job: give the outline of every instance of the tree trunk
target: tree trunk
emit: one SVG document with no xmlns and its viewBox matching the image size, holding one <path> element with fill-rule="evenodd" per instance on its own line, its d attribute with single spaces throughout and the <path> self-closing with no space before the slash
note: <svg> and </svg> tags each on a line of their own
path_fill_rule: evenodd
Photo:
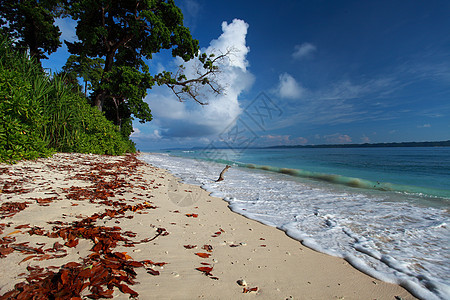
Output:
<svg viewBox="0 0 450 300">
<path fill-rule="evenodd" d="M 106 74 L 112 70 L 113 63 L 115 54 L 114 52 L 109 52 L 106 56 L 104 69 L 102 79 L 101 78 L 101 83 L 108 79 L 104 79 L 105 73 Z M 94 105 L 97 107 L 99 111 L 102 111 L 105 100 L 107 96 L 107 90 L 105 89 L 101 89 L 97 95 L 94 101 Z"/>
<path fill-rule="evenodd" d="M 94 101 L 94 104 L 100 112 L 101 110 L 102 112 L 103 108 L 104 102 L 106 98 L 106 95 L 107 91 L 103 89 L 101 90 L 100 90 L 96 97 Z"/>
</svg>

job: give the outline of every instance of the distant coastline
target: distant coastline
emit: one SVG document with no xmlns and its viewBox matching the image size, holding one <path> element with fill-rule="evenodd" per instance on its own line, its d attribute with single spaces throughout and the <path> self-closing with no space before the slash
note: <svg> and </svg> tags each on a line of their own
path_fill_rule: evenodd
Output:
<svg viewBox="0 0 450 300">
<path fill-rule="evenodd" d="M 375 143 L 353 144 L 332 144 L 310 145 L 281 145 L 265 147 L 254 147 L 244 148 L 236 147 L 233 149 L 274 149 L 297 148 L 371 148 L 394 147 L 450 147 L 450 140 L 445 141 L 421 142 L 402 142 L 380 143 Z M 161 149 L 164 151 L 191 150 L 203 150 L 205 147 L 192 147 L 190 148 L 171 148 Z M 229 149 L 230 147 L 223 146 L 225 147 L 216 147 L 216 149 Z"/>
<path fill-rule="evenodd" d="M 370 148 L 393 147 L 450 147 L 450 140 L 445 141 L 423 142 L 402 142 L 380 143 L 375 143 L 353 144 L 334 144 L 312 145 L 284 145 L 265 147 L 261 148 L 268 149 L 291 148 Z"/>
</svg>

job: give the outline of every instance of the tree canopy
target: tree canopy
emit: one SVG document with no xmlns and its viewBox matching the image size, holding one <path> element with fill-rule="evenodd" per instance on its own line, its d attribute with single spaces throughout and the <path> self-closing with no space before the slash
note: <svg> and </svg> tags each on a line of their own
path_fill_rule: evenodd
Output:
<svg viewBox="0 0 450 300">
<path fill-rule="evenodd" d="M 46 58 L 45 53 L 50 54 L 56 51 L 61 44 L 59 38 L 61 34 L 58 27 L 54 23 L 55 18 L 59 15 L 61 11 L 57 5 L 57 0 L 47 0 L 43 1 L 33 0 L 18 0 L 14 1 L 0 0 L 0 25 L 2 25 L 2 33 L 8 35 L 10 38 L 15 40 L 15 48 L 24 49 L 29 49 L 31 56 L 38 60 Z"/>
<path fill-rule="evenodd" d="M 1 15 L 7 22 L 0 19 L 3 31 L 16 38 L 18 45 L 27 46 L 31 55 L 37 58 L 46 58 L 43 54 L 55 51 L 60 45 L 59 39 L 60 33 L 54 21 L 59 15 L 69 16 L 77 22 L 76 29 L 78 40 L 73 42 L 65 42 L 71 55 L 63 69 L 71 81 L 76 83 L 76 77 L 84 79 L 86 92 L 89 88 L 91 103 L 104 113 L 106 117 L 120 127 L 123 136 L 128 137 L 132 132 L 132 119 L 136 118 L 143 123 L 152 120 L 150 108 L 144 100 L 148 92 L 155 84 L 169 86 L 181 102 L 190 98 L 201 104 L 207 103 L 199 99 L 199 86 L 207 86 L 215 93 L 221 93 L 220 85 L 214 82 L 214 74 L 219 71 L 216 63 L 228 54 L 216 56 L 199 53 L 199 42 L 193 38 L 188 28 L 183 25 L 183 14 L 172 0 L 26 0 L 10 1 L 0 0 L 1 8 Z M 198 67 L 193 78 L 188 78 L 182 66 L 177 72 L 164 71 L 158 74 L 150 74 L 147 62 L 154 54 L 163 50 L 170 50 L 173 57 L 179 57 L 185 62 L 197 57 Z"/>
</svg>

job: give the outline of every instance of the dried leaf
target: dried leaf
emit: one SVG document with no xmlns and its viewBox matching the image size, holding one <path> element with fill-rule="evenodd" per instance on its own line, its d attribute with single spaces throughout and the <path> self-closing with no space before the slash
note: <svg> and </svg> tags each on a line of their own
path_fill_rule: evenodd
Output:
<svg viewBox="0 0 450 300">
<path fill-rule="evenodd" d="M 7 235 L 7 236 L 16 234 L 21 232 L 21 230 L 16 230 L 12 232 Z"/>
<path fill-rule="evenodd" d="M 256 292 L 258 291 L 258 287 L 253 287 L 255 288 L 243 288 L 243 293 L 247 293 Z"/>
<path fill-rule="evenodd" d="M 160 275 L 160 272 L 151 268 L 147 268 L 146 271 L 147 269 L 147 273 L 148 273 L 155 276 L 158 275 Z"/>
<path fill-rule="evenodd" d="M 25 225 L 20 225 L 15 227 L 15 229 L 17 229 L 30 228 L 30 224 L 23 224 Z"/>
<path fill-rule="evenodd" d="M 202 258 L 209 258 L 211 255 L 212 254 L 204 253 L 193 253 L 196 255 Z"/>
<path fill-rule="evenodd" d="M 28 256 L 18 263 L 18 264 L 22 264 L 21 263 L 29 260 L 33 258 L 38 257 L 38 255 L 32 255 Z"/>
<path fill-rule="evenodd" d="M 81 264 L 74 262 L 70 262 L 66 264 L 62 267 L 69 268 L 76 268 L 81 266 Z"/>
<path fill-rule="evenodd" d="M 63 269 L 61 272 L 61 280 L 63 285 L 67 285 L 66 284 L 68 281 L 69 275 L 68 275 L 69 273 L 67 269 Z"/>
<path fill-rule="evenodd" d="M 211 272 L 213 269 L 213 267 L 200 267 L 195 269 L 197 270 L 204 273 L 204 274 L 208 276 L 212 276 Z"/>
<path fill-rule="evenodd" d="M 74 239 L 74 240 L 69 241 L 64 244 L 66 246 L 70 248 L 76 247 L 77 246 L 79 241 L 78 239 Z"/>
<path fill-rule="evenodd" d="M 3 256 L 5 256 L 13 252 L 14 250 L 13 248 L 9 247 L 2 247 L 4 246 L 0 247 L 0 257 Z"/>
<path fill-rule="evenodd" d="M 208 244 L 205 245 L 201 248 L 209 252 L 212 252 L 213 248 L 211 245 L 206 245 Z"/>
<path fill-rule="evenodd" d="M 185 245 L 183 246 L 187 249 L 192 249 L 198 246 L 196 245 Z"/>
<path fill-rule="evenodd" d="M 121 292 L 130 294 L 133 297 L 135 297 L 139 295 L 139 294 L 130 288 L 128 286 L 124 284 L 120 284 L 119 287 L 119 288 L 121 291 Z"/>
</svg>

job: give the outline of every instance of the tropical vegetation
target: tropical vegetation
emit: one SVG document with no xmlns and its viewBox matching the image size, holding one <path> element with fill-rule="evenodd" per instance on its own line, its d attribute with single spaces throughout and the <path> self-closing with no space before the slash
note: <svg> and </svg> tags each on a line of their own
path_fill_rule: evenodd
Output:
<svg viewBox="0 0 450 300">
<path fill-rule="evenodd" d="M 221 93 L 221 87 L 213 79 L 218 70 L 217 62 L 227 54 L 217 56 L 200 53 L 198 40 L 193 39 L 188 28 L 184 26 L 182 13 L 172 0 L 26 0 L 16 1 L 0 0 L 1 65 L 0 70 L 0 161 L 11 161 L 45 156 L 55 151 L 66 151 L 117 154 L 136 150 L 129 138 L 133 130 L 132 122 L 135 118 L 143 123 L 153 120 L 149 105 L 144 99 L 151 88 L 156 85 L 167 85 L 181 102 L 189 98 L 201 104 L 207 104 L 199 99 L 199 87 L 206 86 L 216 93 Z M 60 38 L 61 33 L 56 23 L 57 18 L 71 18 L 76 21 L 76 42 L 64 41 L 71 55 L 59 74 L 46 74 L 39 63 L 62 45 Z M 170 50 L 173 57 L 179 57 L 185 62 L 197 58 L 196 78 L 188 78 L 182 65 L 175 73 L 165 70 L 157 74 L 151 74 L 147 64 L 154 54 L 164 50 Z"/>
</svg>

